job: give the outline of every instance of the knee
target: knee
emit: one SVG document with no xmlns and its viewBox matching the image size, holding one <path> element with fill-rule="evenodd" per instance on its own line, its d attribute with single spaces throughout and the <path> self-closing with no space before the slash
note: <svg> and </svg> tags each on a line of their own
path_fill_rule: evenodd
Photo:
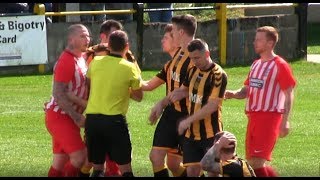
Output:
<svg viewBox="0 0 320 180">
<path fill-rule="evenodd" d="M 176 157 L 176 159 L 170 158 L 168 158 L 166 164 L 167 162 L 168 169 L 171 171 L 178 171 L 181 165 L 181 159 L 177 159 Z"/>
<path fill-rule="evenodd" d="M 262 158 L 252 157 L 254 158 L 251 158 L 247 160 L 249 164 L 253 169 L 257 169 L 263 167 L 265 164 L 266 160 Z"/>
<path fill-rule="evenodd" d="M 149 158 L 153 165 L 158 164 L 164 164 L 164 157 L 162 152 L 155 150 L 151 150 L 150 155 L 149 153 Z"/>
<path fill-rule="evenodd" d="M 86 160 L 86 152 L 83 150 L 75 152 L 70 155 L 70 162 L 76 167 L 81 168 L 84 164 Z"/>
</svg>

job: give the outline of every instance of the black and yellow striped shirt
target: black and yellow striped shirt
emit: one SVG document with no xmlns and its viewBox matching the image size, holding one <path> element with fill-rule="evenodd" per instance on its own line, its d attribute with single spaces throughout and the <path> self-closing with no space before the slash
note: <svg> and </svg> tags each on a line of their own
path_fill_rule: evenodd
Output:
<svg viewBox="0 0 320 180">
<path fill-rule="evenodd" d="M 227 76 L 224 71 L 218 64 L 214 63 L 208 70 L 202 72 L 199 68 L 194 67 L 188 71 L 187 80 L 182 84 L 189 88 L 189 101 L 188 110 L 190 115 L 191 115 L 198 111 L 205 105 L 206 105 L 209 99 L 223 98 L 226 89 L 227 81 Z M 185 136 L 192 139 L 196 140 L 207 139 L 215 136 L 214 134 L 223 130 L 222 123 L 221 112 L 221 108 L 222 104 L 219 104 L 218 110 L 203 119 L 193 122 L 186 132 Z"/>
<path fill-rule="evenodd" d="M 179 48 L 175 54 L 172 60 L 168 61 L 164 66 L 162 69 L 156 76 L 166 82 L 166 94 L 167 94 L 180 87 L 186 78 L 188 69 L 192 68 L 194 65 L 190 60 L 189 56 L 189 52 L 185 49 Z M 187 113 L 187 100 L 186 98 L 181 100 L 174 103 L 174 106 L 177 111 Z"/>
<path fill-rule="evenodd" d="M 240 158 L 236 158 L 234 159 L 225 161 L 220 163 L 220 167 L 221 173 L 223 177 L 256 177 L 256 176 L 253 169 L 252 168 L 246 161 Z"/>
</svg>

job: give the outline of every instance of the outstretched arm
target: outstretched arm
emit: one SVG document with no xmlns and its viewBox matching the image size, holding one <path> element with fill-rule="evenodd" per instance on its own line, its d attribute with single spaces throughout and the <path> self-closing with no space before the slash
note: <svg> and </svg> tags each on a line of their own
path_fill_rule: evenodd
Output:
<svg viewBox="0 0 320 180">
<path fill-rule="evenodd" d="M 226 99 L 231 99 L 233 98 L 238 99 L 242 99 L 246 98 L 248 87 L 249 86 L 243 86 L 242 88 L 234 91 L 230 90 L 226 90 L 224 97 Z"/>
<path fill-rule="evenodd" d="M 154 77 L 150 80 L 146 81 L 143 81 L 142 86 L 142 90 L 145 91 L 151 91 L 155 89 L 161 85 L 165 83 L 164 81 L 156 76 Z"/>
</svg>

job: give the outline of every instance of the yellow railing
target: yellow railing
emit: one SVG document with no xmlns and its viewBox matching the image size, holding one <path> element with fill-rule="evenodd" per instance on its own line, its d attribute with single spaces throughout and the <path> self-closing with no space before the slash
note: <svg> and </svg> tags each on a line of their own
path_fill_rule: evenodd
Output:
<svg viewBox="0 0 320 180">
<path fill-rule="evenodd" d="M 132 14 L 136 13 L 136 10 L 132 9 L 128 9 L 130 10 L 115 10 L 93 11 L 75 11 L 59 12 L 45 12 L 45 15 L 48 16 L 58 16 L 75 15 L 81 15 L 94 14 L 92 15 L 101 14 Z"/>
<path fill-rule="evenodd" d="M 291 3 L 271 4 L 262 4 L 242 5 L 226 5 L 226 3 L 216 3 L 217 8 L 216 11 L 216 17 L 218 21 L 219 35 L 219 51 L 220 61 L 221 65 L 226 65 L 226 57 L 227 51 L 226 53 L 227 45 L 227 20 L 226 13 L 227 9 L 257 9 L 266 8 L 285 7 L 295 7 L 299 5 L 296 3 Z"/>
</svg>

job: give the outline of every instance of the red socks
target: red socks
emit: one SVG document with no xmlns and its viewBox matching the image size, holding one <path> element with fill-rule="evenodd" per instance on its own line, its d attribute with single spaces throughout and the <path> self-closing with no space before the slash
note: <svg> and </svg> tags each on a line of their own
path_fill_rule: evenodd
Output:
<svg viewBox="0 0 320 180">
<path fill-rule="evenodd" d="M 121 176 L 121 174 L 118 164 L 116 162 L 109 159 L 109 156 L 106 156 L 105 169 L 105 176 Z"/>
<path fill-rule="evenodd" d="M 65 164 L 64 171 L 64 177 L 77 177 L 79 176 L 80 168 L 77 168 L 72 165 L 70 161 L 69 161 Z"/>
<path fill-rule="evenodd" d="M 265 168 L 267 169 L 268 175 L 270 177 L 278 177 L 278 173 L 270 166 L 266 166 Z"/>
<path fill-rule="evenodd" d="M 267 168 L 266 167 L 263 167 L 255 169 L 254 170 L 257 177 L 268 177 L 268 176 Z"/>
<path fill-rule="evenodd" d="M 254 170 L 257 177 L 278 177 L 278 175 L 274 169 L 270 166 L 266 166 L 261 168 L 255 169 Z"/>
<path fill-rule="evenodd" d="M 63 172 L 61 171 L 56 170 L 56 169 L 51 166 L 48 173 L 48 177 L 62 177 L 63 176 Z"/>
</svg>

